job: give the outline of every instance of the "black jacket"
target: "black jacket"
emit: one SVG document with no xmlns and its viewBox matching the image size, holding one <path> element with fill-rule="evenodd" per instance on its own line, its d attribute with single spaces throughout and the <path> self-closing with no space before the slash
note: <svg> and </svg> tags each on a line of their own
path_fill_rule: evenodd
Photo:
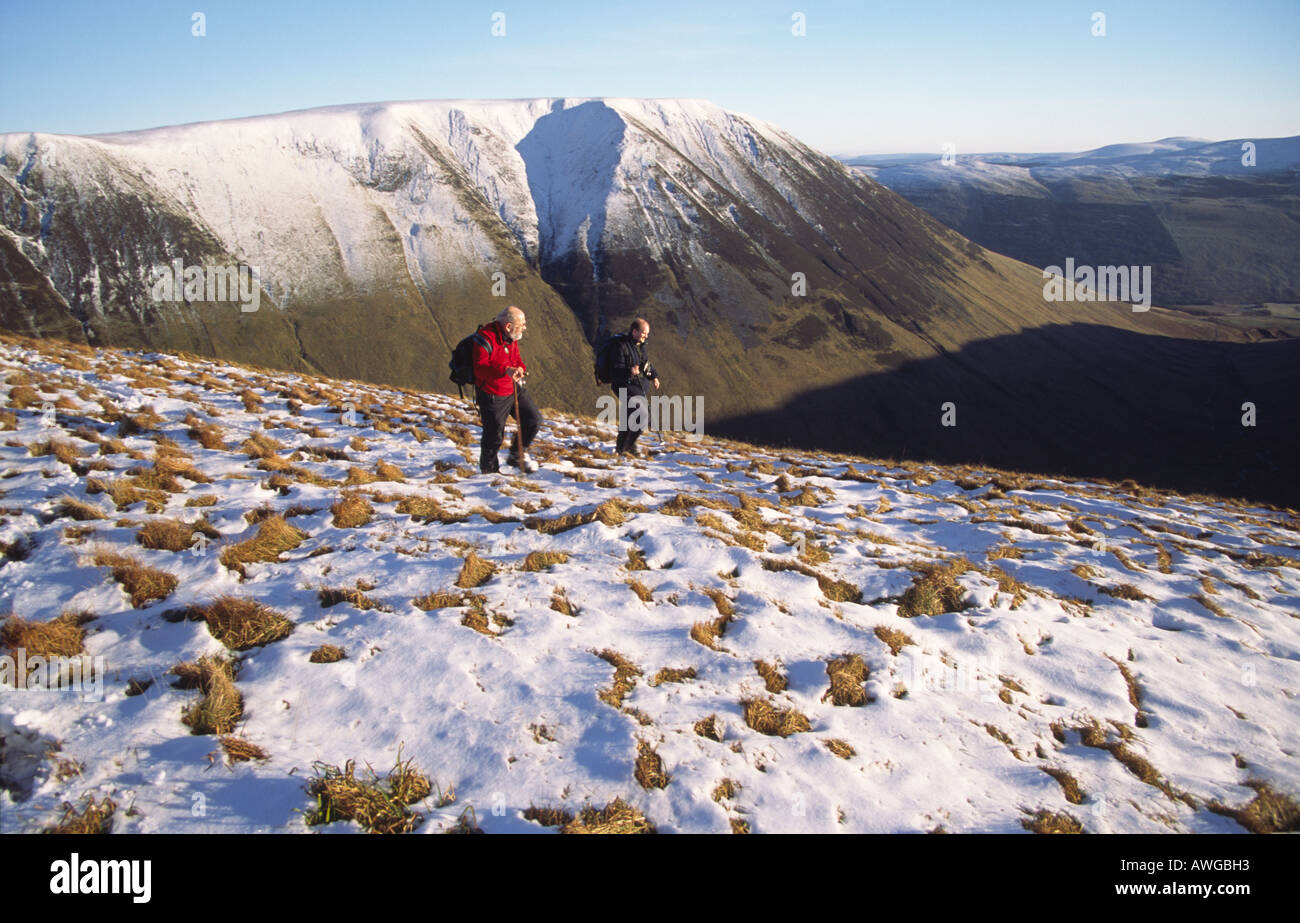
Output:
<svg viewBox="0 0 1300 923">
<path fill-rule="evenodd" d="M 631 392 L 645 392 L 645 382 L 657 378 L 657 373 L 649 362 L 644 344 L 636 344 L 628 334 L 619 336 L 615 353 L 611 362 L 611 386 L 616 391 L 622 387 Z M 639 374 L 634 377 L 631 372 L 632 368 L 639 366 Z"/>
</svg>

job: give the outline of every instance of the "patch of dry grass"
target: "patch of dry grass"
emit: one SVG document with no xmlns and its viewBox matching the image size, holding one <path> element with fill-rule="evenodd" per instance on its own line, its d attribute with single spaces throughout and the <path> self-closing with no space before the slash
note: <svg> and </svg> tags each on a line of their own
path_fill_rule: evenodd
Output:
<svg viewBox="0 0 1300 923">
<path fill-rule="evenodd" d="M 171 669 L 180 679 L 181 688 L 197 688 L 202 696 L 186 707 L 181 720 L 196 735 L 218 734 L 223 735 L 233 732 L 243 714 L 243 700 L 234 683 L 236 666 L 229 660 L 205 656 L 194 663 L 182 663 Z"/>
<path fill-rule="evenodd" d="M 569 553 L 561 551 L 533 551 L 526 556 L 522 565 L 523 570 L 530 572 L 539 572 L 548 570 L 556 564 L 565 564 L 569 558 Z"/>
<path fill-rule="evenodd" d="M 311 652 L 309 658 L 309 662 L 318 664 L 323 663 L 332 663 L 340 661 L 346 658 L 346 652 L 343 648 L 330 644 L 323 644 Z"/>
<path fill-rule="evenodd" d="M 1056 780 L 1060 786 L 1065 797 L 1072 804 L 1083 804 L 1087 797 L 1077 781 L 1068 771 L 1057 767 L 1043 766 L 1042 771 Z"/>
<path fill-rule="evenodd" d="M 143 608 L 170 595 L 180 583 L 175 575 L 143 564 L 136 558 L 115 551 L 101 549 L 93 554 L 92 561 L 95 566 L 109 567 L 114 580 L 119 583 L 130 598 L 133 608 Z"/>
<path fill-rule="evenodd" d="M 233 763 L 257 760 L 266 760 L 270 757 L 263 748 L 243 738 L 228 735 L 219 738 L 219 742 L 227 757 L 229 763 Z"/>
<path fill-rule="evenodd" d="M 1116 598 L 1134 601 L 1150 601 L 1154 598 L 1133 585 L 1125 582 L 1107 587 L 1100 587 L 1099 592 Z"/>
<path fill-rule="evenodd" d="M 829 688 L 822 697 L 821 701 L 831 700 L 833 705 L 859 707 L 872 701 L 863 686 L 869 676 L 869 669 L 859 654 L 848 654 L 827 661 L 826 671 L 830 681 Z"/>
<path fill-rule="evenodd" d="M 885 626 L 875 626 L 874 631 L 875 636 L 889 647 L 892 655 L 897 656 L 904 646 L 911 645 L 915 646 L 916 642 L 903 631 Z"/>
<path fill-rule="evenodd" d="M 355 493 L 345 492 L 330 508 L 333 518 L 332 525 L 337 528 L 359 528 L 368 524 L 374 515 L 374 506 L 363 496 Z"/>
<path fill-rule="evenodd" d="M 100 508 L 94 505 L 65 494 L 54 507 L 53 514 L 55 518 L 68 518 L 78 521 L 88 521 L 104 519 L 106 515 Z"/>
<path fill-rule="evenodd" d="M 639 740 L 638 745 L 638 754 L 634 768 L 634 779 L 645 789 L 666 788 L 672 777 L 665 771 L 662 760 L 654 749 L 645 740 Z"/>
<path fill-rule="evenodd" d="M 1083 834 L 1082 824 L 1076 819 L 1067 814 L 1040 809 L 1030 817 L 1022 820 L 1021 824 L 1025 829 L 1037 834 Z"/>
<path fill-rule="evenodd" d="M 490 580 L 495 572 L 495 565 L 479 557 L 475 552 L 471 551 L 466 557 L 455 583 L 457 587 L 468 589 L 478 587 Z"/>
<path fill-rule="evenodd" d="M 309 538 L 308 534 L 288 523 L 282 515 L 272 515 L 262 521 L 255 536 L 242 542 L 229 545 L 222 549 L 219 559 L 224 566 L 245 576 L 245 565 L 253 563 L 277 562 L 283 553 L 293 550 Z"/>
<path fill-rule="evenodd" d="M 755 731 L 770 736 L 788 737 L 792 734 L 811 731 L 811 725 L 807 717 L 792 706 L 784 709 L 780 708 L 769 700 L 754 697 L 743 699 L 740 703 L 744 710 L 745 723 Z"/>
<path fill-rule="evenodd" d="M 63 803 L 63 814 L 55 824 L 46 828 L 41 832 L 48 834 L 69 834 L 76 835 L 111 834 L 113 817 L 118 805 L 110 798 L 105 796 L 102 802 L 97 802 L 94 796 L 87 795 L 80 809 L 68 802 Z"/>
<path fill-rule="evenodd" d="M 317 776 L 307 785 L 307 793 L 317 799 L 317 806 L 305 819 L 310 827 L 339 820 L 353 820 L 368 832 L 383 834 L 408 833 L 417 828 L 423 820 L 422 814 L 410 812 L 409 806 L 429 796 L 433 790 L 428 777 L 413 767 L 412 761 L 401 762 L 400 751 L 397 763 L 386 779 L 382 780 L 367 766 L 368 779 L 358 779 L 355 773 L 355 761 L 348 760 L 342 769 L 322 763 L 313 764 Z"/>
<path fill-rule="evenodd" d="M 837 738 L 825 740 L 826 747 L 836 756 L 846 760 L 851 758 L 856 755 L 856 751 L 847 741 Z"/>
<path fill-rule="evenodd" d="M 897 613 L 902 617 L 912 618 L 924 615 L 930 616 L 961 611 L 965 608 L 965 590 L 955 579 L 972 567 L 965 557 L 959 557 L 950 561 L 920 565 L 921 574 L 913 577 L 913 585 L 902 595 Z"/>
<path fill-rule="evenodd" d="M 788 686 L 788 678 L 776 665 L 770 664 L 763 660 L 756 660 L 753 665 L 764 681 L 765 687 L 769 693 L 778 694 L 785 691 Z"/>
<path fill-rule="evenodd" d="M 635 688 L 636 678 L 643 675 L 643 671 L 631 661 L 611 649 L 605 649 L 595 653 L 597 657 L 616 667 L 611 687 L 598 691 L 597 695 L 600 700 L 617 709 L 622 709 L 624 698 Z"/>
<path fill-rule="evenodd" d="M 652 834 L 656 832 L 654 825 L 638 810 L 629 805 L 620 798 L 608 803 L 604 808 L 597 809 L 589 805 L 584 807 L 576 818 L 561 829 L 561 834 Z"/>
<path fill-rule="evenodd" d="M 690 679 L 696 678 L 697 673 L 694 667 L 682 668 L 673 668 L 663 667 L 647 683 L 653 687 L 666 683 L 682 683 Z"/>
<path fill-rule="evenodd" d="M 170 519 L 152 520 L 141 527 L 136 536 L 137 542 L 146 548 L 158 550 L 183 551 L 193 547 L 195 533 L 200 534 L 210 539 L 220 538 L 220 532 L 204 520 L 193 523 Z"/>
<path fill-rule="evenodd" d="M 84 614 L 66 612 L 55 618 L 47 621 L 28 620 L 10 614 L 0 626 L 0 645 L 13 652 L 24 650 L 28 658 L 74 657 L 84 653 L 84 640 L 86 632 L 82 626 L 92 618 Z"/>
<path fill-rule="evenodd" d="M 841 602 L 862 603 L 862 594 L 860 588 L 846 581 L 828 577 L 811 567 L 799 561 L 767 557 L 762 557 L 762 565 L 765 570 L 779 572 L 792 570 L 815 579 L 823 595 L 832 602 Z"/>
<path fill-rule="evenodd" d="M 230 650 L 241 651 L 278 641 L 288 636 L 293 630 L 293 622 L 268 606 L 251 599 L 223 595 L 205 606 L 196 607 L 196 613 L 204 619 L 212 636 Z"/>
<path fill-rule="evenodd" d="M 1274 791 L 1266 782 L 1259 780 L 1248 780 L 1245 785 L 1255 790 L 1256 796 L 1242 808 L 1232 808 L 1217 802 L 1207 805 L 1208 809 L 1218 814 L 1230 817 L 1251 832 L 1256 834 L 1300 832 L 1300 803 L 1292 796 Z"/>
<path fill-rule="evenodd" d="M 626 584 L 637 596 L 641 601 L 647 604 L 653 602 L 653 594 L 650 588 L 638 580 L 627 580 Z"/>
<path fill-rule="evenodd" d="M 378 610 L 387 611 L 386 607 L 370 598 L 361 590 L 357 588 L 320 588 L 317 593 L 318 600 L 322 608 L 329 608 L 344 602 L 362 611 Z"/>
<path fill-rule="evenodd" d="M 720 743 L 722 739 L 721 733 L 718 727 L 718 722 L 715 714 L 711 714 L 697 721 L 693 725 L 693 730 L 697 735 Z"/>
</svg>

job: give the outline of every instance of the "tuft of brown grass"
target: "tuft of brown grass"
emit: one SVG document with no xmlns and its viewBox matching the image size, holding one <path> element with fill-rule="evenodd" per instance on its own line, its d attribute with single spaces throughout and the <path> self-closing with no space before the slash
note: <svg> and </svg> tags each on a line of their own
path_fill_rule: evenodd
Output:
<svg viewBox="0 0 1300 923">
<path fill-rule="evenodd" d="M 82 626 L 87 619 L 82 615 L 66 612 L 52 620 L 41 622 L 23 619 L 15 615 L 9 615 L 0 626 L 0 645 L 11 651 L 24 650 L 28 658 L 74 657 L 84 653 L 84 639 L 86 632 Z"/>
<path fill-rule="evenodd" d="M 266 760 L 270 758 L 263 748 L 243 738 L 228 735 L 219 738 L 219 742 L 226 754 L 228 761 L 232 763 L 256 760 Z"/>
<path fill-rule="evenodd" d="M 1099 592 L 1116 598 L 1134 601 L 1149 601 L 1155 599 L 1133 585 L 1126 583 L 1122 583 L 1111 586 L 1099 588 Z"/>
<path fill-rule="evenodd" d="M 410 516 L 420 522 L 439 522 L 445 524 L 452 524 L 466 521 L 472 515 L 468 513 L 454 513 L 445 509 L 437 499 L 425 496 L 409 496 L 402 499 L 397 503 L 396 511 L 401 514 Z"/>
<path fill-rule="evenodd" d="M 170 519 L 161 519 L 148 522 L 137 532 L 136 541 L 146 548 L 158 550 L 181 551 L 190 549 L 194 544 L 194 535 L 198 533 L 212 539 L 220 538 L 220 532 L 204 520 L 194 523 Z"/>
<path fill-rule="evenodd" d="M 720 743 L 722 739 L 718 726 L 717 719 L 715 713 L 695 722 L 693 726 L 693 730 L 697 735 Z"/>
<path fill-rule="evenodd" d="M 364 592 L 357 588 L 320 588 L 317 594 L 319 602 L 322 608 L 328 608 L 341 603 L 346 603 L 362 611 L 375 610 L 386 611 L 386 607 L 366 596 Z"/>
<path fill-rule="evenodd" d="M 330 508 L 333 518 L 333 525 L 337 528 L 358 528 L 368 524 L 373 517 L 374 509 L 371 503 L 364 497 L 355 493 L 345 493 Z"/>
<path fill-rule="evenodd" d="M 94 796 L 87 796 L 80 810 L 67 801 L 63 803 L 63 814 L 58 822 L 42 831 L 47 834 L 71 834 L 75 835 L 108 834 L 112 829 L 112 822 L 117 806 L 111 798 L 105 797 L 102 802 L 97 802 Z"/>
<path fill-rule="evenodd" d="M 589 805 L 583 808 L 578 817 L 561 829 L 561 834 L 652 834 L 656 832 L 654 825 L 641 812 L 627 804 L 619 797 L 599 810 Z"/>
<path fill-rule="evenodd" d="M 829 688 L 820 701 L 830 700 L 834 706 L 860 707 L 872 701 L 862 685 L 869 678 L 869 669 L 859 654 L 847 654 L 827 662 L 826 669 L 830 682 Z"/>
<path fill-rule="evenodd" d="M 186 708 L 181 721 L 191 728 L 191 733 L 197 735 L 217 734 L 223 735 L 232 733 L 243 714 L 243 700 L 234 683 L 235 665 L 229 660 L 205 656 L 196 663 L 184 663 L 172 668 L 172 672 L 180 676 L 182 688 L 197 688 L 202 696 Z"/>
<path fill-rule="evenodd" d="M 212 636 L 231 650 L 240 651 L 281 640 L 292 632 L 294 625 L 288 618 L 255 600 L 230 596 L 222 596 L 205 606 L 197 607 L 197 612 L 205 621 Z"/>
<path fill-rule="evenodd" d="M 563 589 L 557 588 L 552 595 L 550 603 L 550 609 L 567 616 L 573 617 L 578 614 L 578 610 L 567 597 L 567 595 Z"/>
<path fill-rule="evenodd" d="M 848 742 L 838 738 L 825 740 L 826 747 L 837 757 L 847 760 L 856 755 L 856 751 Z"/>
<path fill-rule="evenodd" d="M 653 602 L 653 593 L 646 585 L 637 580 L 629 580 L 625 583 L 643 602 L 648 603 Z"/>
<path fill-rule="evenodd" d="M 317 806 L 306 818 L 307 825 L 313 826 L 330 823 L 338 820 L 353 820 L 368 832 L 382 834 L 408 833 L 417 828 L 423 820 L 422 814 L 409 812 L 408 806 L 428 797 L 432 790 L 428 777 L 412 766 L 412 761 L 401 762 L 399 749 L 398 762 L 385 780 L 381 781 L 367 765 L 368 780 L 356 778 L 354 760 L 347 761 L 342 769 L 322 763 L 313 764 L 317 775 L 307 786 L 307 793 L 317 799 Z"/>
<path fill-rule="evenodd" d="M 323 644 L 311 652 L 309 658 L 309 662 L 314 663 L 332 663 L 340 661 L 346 658 L 346 653 L 343 648 L 329 644 Z"/>
<path fill-rule="evenodd" d="M 1083 834 L 1082 824 L 1076 819 L 1067 814 L 1040 809 L 1030 817 L 1022 820 L 1021 824 L 1025 829 L 1037 834 Z"/>
<path fill-rule="evenodd" d="M 464 560 L 462 567 L 455 583 L 457 587 L 468 589 L 478 587 L 490 580 L 495 571 L 495 565 L 479 557 L 475 552 L 471 551 Z"/>
<path fill-rule="evenodd" d="M 724 800 L 733 800 L 737 791 L 740 787 L 738 783 L 729 778 L 723 778 L 715 787 L 711 794 L 712 800 L 719 803 Z"/>
<path fill-rule="evenodd" d="M 1077 781 L 1068 771 L 1057 767 L 1043 766 L 1042 771 L 1056 780 L 1060 786 L 1067 801 L 1073 804 L 1083 804 L 1086 799 L 1086 793 L 1082 790 Z"/>
<path fill-rule="evenodd" d="M 412 600 L 412 604 L 425 611 L 433 611 L 437 609 L 455 607 L 465 604 L 470 594 L 464 594 L 443 590 L 433 591 Z"/>
<path fill-rule="evenodd" d="M 523 812 L 524 819 L 549 827 L 565 827 L 573 821 L 574 817 L 572 813 L 563 809 L 547 807 L 539 807 L 531 805 Z"/>
<path fill-rule="evenodd" d="M 638 745 L 638 754 L 634 769 L 634 778 L 645 789 L 666 788 L 672 777 L 665 771 L 662 760 L 654 749 L 645 740 L 639 740 Z"/>
<path fill-rule="evenodd" d="M 746 724 L 755 731 L 770 736 L 787 737 L 795 733 L 811 731 L 811 725 L 807 717 L 792 707 L 781 709 L 768 700 L 753 697 L 741 700 Z"/>
<path fill-rule="evenodd" d="M 1218 814 L 1230 817 L 1251 832 L 1256 834 L 1300 832 L 1300 803 L 1292 796 L 1276 792 L 1264 781 L 1251 779 L 1244 784 L 1255 790 L 1256 796 L 1242 808 L 1232 808 L 1217 802 L 1206 805 L 1210 810 Z"/>
<path fill-rule="evenodd" d="M 615 668 L 613 683 L 608 689 L 599 690 L 597 694 L 600 700 L 617 709 L 622 708 L 624 699 L 635 686 L 637 677 L 643 676 L 643 671 L 635 664 L 612 649 L 606 649 L 592 653 Z"/>
<path fill-rule="evenodd" d="M 874 630 L 875 636 L 889 647 L 892 655 L 897 656 L 903 647 L 909 645 L 915 646 L 916 642 L 903 631 L 883 626 L 876 626 Z"/>
<path fill-rule="evenodd" d="M 557 564 L 562 564 L 567 562 L 569 558 L 569 553 L 560 551 L 535 551 L 528 554 L 523 563 L 523 570 L 530 572 L 538 572 L 547 570 Z"/>
<path fill-rule="evenodd" d="M 285 447 L 283 443 L 262 431 L 254 433 L 239 446 L 239 451 L 254 459 L 261 459 L 274 456 Z"/>
<path fill-rule="evenodd" d="M 966 607 L 964 601 L 966 590 L 958 583 L 956 578 L 970 569 L 970 564 L 963 556 L 947 562 L 922 565 L 920 574 L 913 577 L 913 585 L 902 595 L 897 613 L 902 617 L 912 618 L 924 615 L 929 616 L 961 611 Z"/>
<path fill-rule="evenodd" d="M 53 511 L 54 518 L 68 518 L 78 521 L 87 521 L 98 520 L 106 518 L 104 512 L 96 506 L 66 495 L 59 500 Z"/>
<path fill-rule="evenodd" d="M 785 691 L 788 686 L 788 678 L 778 667 L 763 660 L 756 660 L 753 664 L 756 670 L 764 681 L 766 690 L 770 693 L 777 694 Z"/>
<path fill-rule="evenodd" d="M 244 566 L 253 563 L 278 561 L 281 554 L 293 550 L 309 538 L 308 534 L 288 523 L 282 515 L 272 515 L 261 521 L 256 536 L 241 542 L 229 545 L 222 549 L 219 559 L 224 566 L 245 576 Z"/>
<path fill-rule="evenodd" d="M 144 565 L 131 556 L 108 550 L 99 550 L 92 556 L 94 566 L 103 566 L 111 568 L 112 577 L 128 595 L 134 608 L 143 608 L 170 595 L 178 585 L 178 578 L 167 572 Z"/>
<path fill-rule="evenodd" d="M 841 602 L 862 603 L 862 594 L 860 588 L 849 582 L 828 577 L 811 567 L 799 561 L 767 557 L 763 557 L 762 562 L 763 569 L 776 572 L 793 570 L 816 580 L 823 595 L 832 602 Z"/>
<path fill-rule="evenodd" d="M 673 668 L 663 667 L 647 683 L 653 687 L 665 683 L 681 683 L 696 678 L 697 673 L 694 667 L 682 668 Z"/>
</svg>

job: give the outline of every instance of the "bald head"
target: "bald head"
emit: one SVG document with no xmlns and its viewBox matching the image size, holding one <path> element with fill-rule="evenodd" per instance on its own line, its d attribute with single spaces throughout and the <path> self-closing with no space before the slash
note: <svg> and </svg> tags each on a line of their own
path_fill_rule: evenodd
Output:
<svg viewBox="0 0 1300 923">
<path fill-rule="evenodd" d="M 635 342 L 640 343 L 644 342 L 650 331 L 650 324 L 643 318 L 637 318 L 632 324 L 629 330 L 629 334 Z"/>
<path fill-rule="evenodd" d="M 501 311 L 495 320 L 502 325 L 513 341 L 521 338 L 526 327 L 525 313 L 516 306 L 509 306 Z"/>
</svg>

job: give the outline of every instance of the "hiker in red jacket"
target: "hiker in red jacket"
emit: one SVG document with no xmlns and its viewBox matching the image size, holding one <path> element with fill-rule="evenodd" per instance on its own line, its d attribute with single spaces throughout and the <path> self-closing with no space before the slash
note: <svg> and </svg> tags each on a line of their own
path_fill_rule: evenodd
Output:
<svg viewBox="0 0 1300 923">
<path fill-rule="evenodd" d="M 499 472 L 498 453 L 504 436 L 507 417 L 514 414 L 520 427 L 523 453 L 520 457 L 518 444 L 512 442 L 507 464 L 526 472 L 536 471 L 538 467 L 526 452 L 542 422 L 538 409 L 523 384 L 527 369 L 520 355 L 517 342 L 524 334 L 526 323 L 524 312 L 513 305 L 502 311 L 494 322 L 480 330 L 487 346 L 476 344 L 473 350 L 473 361 L 477 405 L 480 411 L 482 426 L 480 470 L 485 473 Z"/>
</svg>

